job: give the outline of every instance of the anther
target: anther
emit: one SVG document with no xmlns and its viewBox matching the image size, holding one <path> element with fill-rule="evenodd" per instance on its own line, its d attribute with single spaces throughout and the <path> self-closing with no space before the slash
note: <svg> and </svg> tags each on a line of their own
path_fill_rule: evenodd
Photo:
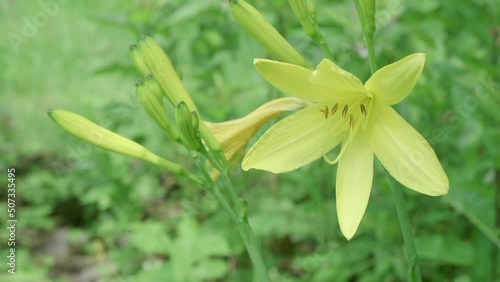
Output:
<svg viewBox="0 0 500 282">
<path fill-rule="evenodd" d="M 320 112 L 323 112 L 325 116 L 325 119 L 327 119 L 329 114 L 328 106 L 325 105 L 324 109 L 321 109 Z"/>
<path fill-rule="evenodd" d="M 344 117 L 345 118 L 347 114 L 348 109 L 348 105 L 345 105 L 342 112 L 342 117 Z"/>
<path fill-rule="evenodd" d="M 363 115 L 366 115 L 366 109 L 364 105 L 362 104 L 360 104 L 361 112 Z"/>
<path fill-rule="evenodd" d="M 350 128 L 352 129 L 354 126 L 354 119 L 353 115 L 350 115 Z"/>
<path fill-rule="evenodd" d="M 331 115 L 335 114 L 338 108 L 338 103 L 335 103 L 335 104 L 332 109 L 331 111 Z"/>
</svg>

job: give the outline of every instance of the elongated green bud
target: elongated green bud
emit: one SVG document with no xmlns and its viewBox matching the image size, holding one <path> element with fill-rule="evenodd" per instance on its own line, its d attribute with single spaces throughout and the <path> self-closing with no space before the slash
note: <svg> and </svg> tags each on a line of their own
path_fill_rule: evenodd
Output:
<svg viewBox="0 0 500 282">
<path fill-rule="evenodd" d="M 133 44 L 131 45 L 130 46 L 130 51 L 129 53 L 131 58 L 133 62 L 133 64 L 136 69 L 143 77 L 150 73 L 144 61 L 141 53 L 137 45 Z"/>
<path fill-rule="evenodd" d="M 181 81 L 177 73 L 172 65 L 171 61 L 156 41 L 150 37 L 146 36 L 140 40 L 140 48 L 145 64 L 154 78 L 156 79 L 163 90 L 169 98 L 167 99 L 172 102 L 173 106 L 177 106 L 181 102 L 185 102 L 188 107 L 191 111 L 197 111 L 196 105 L 195 105 Z"/>
<path fill-rule="evenodd" d="M 241 27 L 254 38 L 272 54 L 284 62 L 306 67 L 309 67 L 306 61 L 288 42 L 253 6 L 242 0 L 231 0 L 230 5 L 233 15 L 236 20 Z"/>
<path fill-rule="evenodd" d="M 361 0 L 361 4 L 363 12 L 365 19 L 365 25 L 363 28 L 365 29 L 365 33 L 369 34 L 373 34 L 375 30 L 376 26 L 375 25 L 375 19 L 376 5 L 375 0 Z"/>
<path fill-rule="evenodd" d="M 202 146 L 199 130 L 199 121 L 198 116 L 195 111 L 191 112 L 183 101 L 177 105 L 176 110 L 176 121 L 179 129 L 182 135 L 188 146 L 192 149 L 196 151 L 201 151 L 203 144 Z"/>
<path fill-rule="evenodd" d="M 184 102 L 191 112 L 199 112 L 197 108 L 173 67 L 169 58 L 153 38 L 146 36 L 141 40 L 140 45 L 141 53 L 144 59 L 145 64 L 162 89 L 168 100 L 175 106 L 182 102 Z M 220 144 L 203 122 L 199 124 L 199 130 L 200 133 L 209 148 L 215 151 L 220 151 L 221 147 Z"/>
<path fill-rule="evenodd" d="M 318 31 L 316 26 L 315 26 L 312 18 L 310 17 L 308 3 L 304 0 L 289 0 L 288 2 L 307 35 L 311 37 L 314 37 Z"/>
<path fill-rule="evenodd" d="M 173 67 L 169 58 L 157 43 L 151 38 L 145 35 L 140 42 L 140 50 L 145 64 L 162 89 L 168 100 L 175 106 L 182 102 L 184 102 L 191 112 L 198 112 L 196 105 L 195 105 L 181 81 L 177 73 Z M 200 123 L 200 132 L 208 147 L 215 151 L 220 151 L 221 149 L 220 144 L 204 123 Z"/>
<path fill-rule="evenodd" d="M 164 109 L 161 93 L 162 91 L 158 83 L 155 79 L 148 75 L 145 80 L 139 80 L 136 84 L 136 93 L 139 101 L 143 107 L 146 111 L 153 119 L 165 132 L 172 140 L 176 141 L 180 141 L 180 136 L 176 129 L 172 125 L 168 117 L 165 112 L 165 107 Z"/>
<path fill-rule="evenodd" d="M 59 109 L 48 110 L 49 117 L 60 127 L 64 130 L 80 140 L 105 150 L 132 157 L 146 161 L 161 167 L 175 174 L 181 174 L 186 175 L 186 171 L 178 164 L 166 160 L 151 152 L 141 145 L 135 142 L 98 125 L 81 116 L 71 112 Z"/>
</svg>

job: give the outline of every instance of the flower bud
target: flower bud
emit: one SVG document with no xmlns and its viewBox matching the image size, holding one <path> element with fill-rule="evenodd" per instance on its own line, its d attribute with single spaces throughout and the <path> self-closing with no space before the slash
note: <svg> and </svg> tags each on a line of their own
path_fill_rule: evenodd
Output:
<svg viewBox="0 0 500 282">
<path fill-rule="evenodd" d="M 130 46 L 130 51 L 129 53 L 131 58 L 133 62 L 133 64 L 136 69 L 143 77 L 150 73 L 144 61 L 141 53 L 137 45 L 133 44 L 131 45 Z"/>
<path fill-rule="evenodd" d="M 195 111 L 191 112 L 183 101 L 177 105 L 176 110 L 176 121 L 179 129 L 186 143 L 192 150 L 199 151 L 203 148 L 201 141 L 199 130 L 199 120 L 198 116 Z"/>
<path fill-rule="evenodd" d="M 136 93 L 139 101 L 143 107 L 146 111 L 153 119 L 165 132 L 172 140 L 176 141 L 180 141 L 180 136 L 178 132 L 173 128 L 169 118 L 166 114 L 161 94 L 162 90 L 158 83 L 155 79 L 150 76 L 146 76 L 145 80 L 139 80 L 136 84 Z"/>
<path fill-rule="evenodd" d="M 163 90 L 167 95 L 174 106 L 178 105 L 180 102 L 184 102 L 191 111 L 197 111 L 196 105 L 195 105 L 181 81 L 169 58 L 155 40 L 150 37 L 146 36 L 140 40 L 140 48 L 145 64 L 154 78 L 156 79 Z"/>
<path fill-rule="evenodd" d="M 308 65 L 306 61 L 288 42 L 253 6 L 242 0 L 230 0 L 230 6 L 234 17 L 240 26 L 272 54 L 280 59 L 281 61 L 301 66 L 308 67 Z"/>
<path fill-rule="evenodd" d="M 80 140 L 105 150 L 132 157 L 143 160 L 164 168 L 169 171 L 176 174 L 184 174 L 185 170 L 178 164 L 166 160 L 151 152 L 141 145 L 135 142 L 98 125 L 79 115 L 68 111 L 57 109 L 47 111 L 49 116 L 59 127 Z"/>
<path fill-rule="evenodd" d="M 140 42 L 140 48 L 145 64 L 153 76 L 159 84 L 170 102 L 175 106 L 182 102 L 184 102 L 190 112 L 199 112 L 195 104 L 189 95 L 172 65 L 170 60 L 163 50 L 161 48 L 156 41 L 146 35 Z M 199 127 L 199 131 L 202 137 L 205 141 L 207 145 L 211 150 L 219 152 L 222 149 L 219 143 L 204 123 L 200 123 Z"/>
</svg>

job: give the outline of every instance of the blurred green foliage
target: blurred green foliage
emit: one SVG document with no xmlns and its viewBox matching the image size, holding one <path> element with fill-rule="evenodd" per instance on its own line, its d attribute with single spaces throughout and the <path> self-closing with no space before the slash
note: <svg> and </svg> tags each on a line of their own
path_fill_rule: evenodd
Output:
<svg viewBox="0 0 500 282">
<path fill-rule="evenodd" d="M 135 72 L 128 56 L 128 45 L 135 42 L 142 31 L 150 34 L 161 44 L 172 59 L 204 117 L 211 121 L 221 121 L 242 116 L 266 101 L 284 95 L 267 84 L 253 69 L 252 59 L 270 55 L 241 30 L 232 18 L 227 1 L 138 0 L 134 1 L 42 1 L 0 1 L 1 40 L 0 47 L 0 162 L 2 187 L 6 187 L 7 167 L 16 167 L 18 224 L 17 235 L 17 275 L 7 276 L 5 263 L 1 264 L 0 280 L 17 281 L 142 281 L 252 281 L 252 267 L 238 234 L 212 197 L 147 164 L 108 153 L 78 142 L 53 125 L 46 116 L 47 107 L 63 108 L 76 112 L 140 143 L 155 152 L 181 163 L 190 163 L 183 150 L 166 138 L 139 106 L 134 93 Z M 427 64 L 415 91 L 396 109 L 432 143 L 450 179 L 450 194 L 435 199 L 406 190 L 410 215 L 414 228 L 423 276 L 426 281 L 492 281 L 500 278 L 500 254 L 499 204 L 500 176 L 500 100 L 499 87 L 500 10 L 494 0 L 478 0 L 465 2 L 423 0 L 419 1 L 381 0 L 377 3 L 376 53 L 381 67 L 414 52 L 427 52 Z M 278 176 L 266 172 L 234 170 L 235 183 L 240 195 L 249 202 L 249 220 L 263 247 L 263 253 L 273 281 L 402 281 L 407 273 L 399 228 L 390 193 L 380 165 L 376 167 L 370 204 L 356 236 L 349 243 L 340 235 L 335 212 L 334 167 L 318 161 L 296 171 Z M 339 65 L 365 80 L 369 77 L 369 66 L 352 2 L 317 0 L 320 28 Z M 285 0 L 249 0 L 314 66 L 323 56 L 321 50 L 304 33 Z M 0 190 L 0 221 L 7 222 L 6 188 Z M 8 234 L 5 230 L 0 233 L 0 242 L 7 242 Z M 0 243 L 3 261 L 7 252 L 6 243 Z"/>
</svg>

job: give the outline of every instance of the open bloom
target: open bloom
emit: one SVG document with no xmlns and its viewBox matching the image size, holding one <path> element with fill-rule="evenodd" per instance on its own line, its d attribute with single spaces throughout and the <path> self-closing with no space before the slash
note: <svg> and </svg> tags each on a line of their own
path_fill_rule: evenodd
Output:
<svg viewBox="0 0 500 282">
<path fill-rule="evenodd" d="M 367 206 L 372 184 L 373 172 L 373 155 L 375 154 L 390 174 L 404 186 L 424 194 L 434 196 L 446 194 L 449 187 L 448 179 L 432 148 L 424 138 L 390 106 L 403 100 L 413 89 L 422 71 L 425 61 L 425 54 L 412 54 L 379 70 L 363 85 L 359 79 L 327 59 L 322 60 L 314 71 L 299 66 L 270 60 L 256 59 L 254 63 L 257 69 L 266 80 L 279 89 L 294 96 L 314 103 L 275 124 L 257 141 L 244 158 L 242 166 L 245 171 L 253 168 L 278 173 L 287 172 L 305 165 L 321 157 L 331 164 L 338 162 L 336 185 L 337 211 L 340 228 L 345 237 L 349 240 L 355 234 Z M 341 149 L 333 161 L 326 154 L 342 142 Z"/>
</svg>

